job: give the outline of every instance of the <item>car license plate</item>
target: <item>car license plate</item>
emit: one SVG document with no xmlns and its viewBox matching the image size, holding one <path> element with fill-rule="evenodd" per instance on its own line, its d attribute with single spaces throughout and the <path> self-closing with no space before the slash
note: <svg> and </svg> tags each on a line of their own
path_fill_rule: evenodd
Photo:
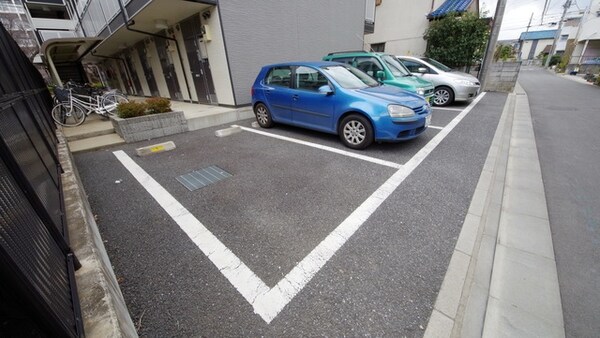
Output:
<svg viewBox="0 0 600 338">
<path fill-rule="evenodd" d="M 431 114 L 427 116 L 426 119 L 425 123 L 425 127 L 429 127 L 429 126 L 431 122 Z"/>
</svg>

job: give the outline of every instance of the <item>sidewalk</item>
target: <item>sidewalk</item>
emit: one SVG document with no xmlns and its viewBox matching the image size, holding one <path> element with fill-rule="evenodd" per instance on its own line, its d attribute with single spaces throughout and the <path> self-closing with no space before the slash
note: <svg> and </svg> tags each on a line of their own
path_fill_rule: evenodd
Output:
<svg viewBox="0 0 600 338">
<path fill-rule="evenodd" d="M 426 330 L 424 337 L 565 337 L 561 300 L 543 183 L 527 95 L 518 83 L 514 92 L 509 95 L 483 170 Z"/>
<path fill-rule="evenodd" d="M 593 83 L 587 81 L 583 78 L 584 74 L 572 75 L 561 73 L 556 73 L 554 74 L 562 78 L 577 82 L 583 84 L 589 85 L 593 85 Z"/>
</svg>

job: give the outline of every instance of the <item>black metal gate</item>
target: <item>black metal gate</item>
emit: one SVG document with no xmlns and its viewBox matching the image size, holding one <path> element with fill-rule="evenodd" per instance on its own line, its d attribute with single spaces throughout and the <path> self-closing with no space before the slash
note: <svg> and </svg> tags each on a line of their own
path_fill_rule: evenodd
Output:
<svg viewBox="0 0 600 338">
<path fill-rule="evenodd" d="M 0 238 L 0 336 L 62 336 L 72 337 L 83 336 L 83 328 L 75 284 L 74 270 L 79 264 L 68 246 L 68 233 L 66 225 L 60 176 L 61 170 L 58 158 L 55 126 L 50 117 L 51 99 L 49 92 L 41 76 L 3 27 L 0 25 Z"/>
</svg>

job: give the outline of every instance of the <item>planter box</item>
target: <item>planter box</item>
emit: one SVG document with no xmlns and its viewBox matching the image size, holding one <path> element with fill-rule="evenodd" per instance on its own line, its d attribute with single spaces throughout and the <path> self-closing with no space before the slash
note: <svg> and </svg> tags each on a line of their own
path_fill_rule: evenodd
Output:
<svg viewBox="0 0 600 338">
<path fill-rule="evenodd" d="M 186 120 L 182 111 L 176 111 L 167 113 L 149 115 L 124 119 L 115 116 L 111 116 L 111 121 L 116 133 L 124 139 L 128 143 L 151 139 L 184 132 L 188 132 L 188 125 Z"/>
</svg>

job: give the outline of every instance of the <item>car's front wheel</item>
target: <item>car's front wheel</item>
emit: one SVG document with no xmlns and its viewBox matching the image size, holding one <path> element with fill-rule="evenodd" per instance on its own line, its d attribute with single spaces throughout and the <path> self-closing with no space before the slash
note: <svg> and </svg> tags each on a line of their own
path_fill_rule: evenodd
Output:
<svg viewBox="0 0 600 338">
<path fill-rule="evenodd" d="M 261 127 L 265 128 L 269 128 L 273 126 L 274 124 L 271 114 L 268 108 L 262 103 L 258 103 L 254 108 L 255 115 L 258 123 Z"/>
<path fill-rule="evenodd" d="M 453 102 L 454 100 L 454 94 L 451 88 L 444 86 L 440 86 L 435 89 L 433 103 L 437 106 L 446 106 Z"/>
<path fill-rule="evenodd" d="M 343 144 L 348 147 L 354 149 L 363 149 L 369 146 L 373 141 L 373 129 L 369 120 L 362 115 L 352 114 L 345 117 L 342 120 L 339 127 L 339 135 Z"/>
</svg>

